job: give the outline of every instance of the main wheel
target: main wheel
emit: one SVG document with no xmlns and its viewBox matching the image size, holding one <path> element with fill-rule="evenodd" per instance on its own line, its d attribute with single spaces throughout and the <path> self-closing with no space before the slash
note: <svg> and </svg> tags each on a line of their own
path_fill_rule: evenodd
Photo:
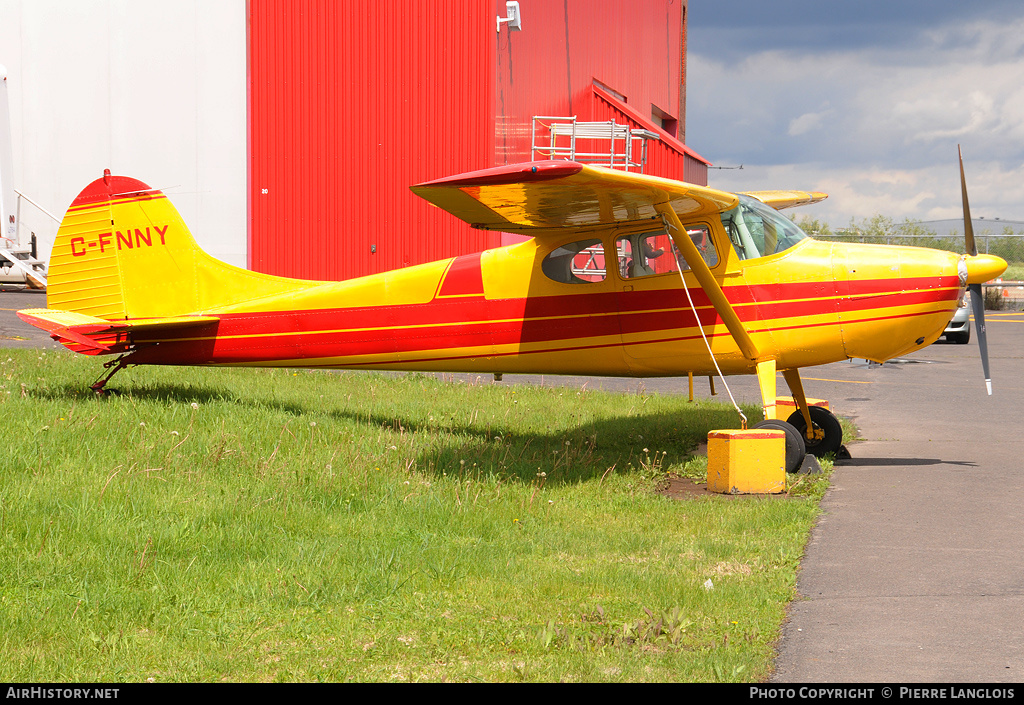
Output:
<svg viewBox="0 0 1024 705">
<path fill-rule="evenodd" d="M 802 413 L 798 410 L 788 418 L 788 422 L 794 426 L 805 443 L 806 451 L 820 458 L 828 453 L 836 453 L 842 445 L 843 434 L 840 422 L 831 412 L 824 408 L 812 406 L 809 410 L 812 424 L 816 438 L 808 439 L 806 433 L 806 424 Z"/>
<path fill-rule="evenodd" d="M 788 473 L 796 473 L 802 465 L 806 451 L 803 434 L 790 423 L 776 419 L 769 419 L 757 423 L 751 428 L 760 429 L 781 430 L 785 432 L 786 451 L 785 468 Z"/>
</svg>

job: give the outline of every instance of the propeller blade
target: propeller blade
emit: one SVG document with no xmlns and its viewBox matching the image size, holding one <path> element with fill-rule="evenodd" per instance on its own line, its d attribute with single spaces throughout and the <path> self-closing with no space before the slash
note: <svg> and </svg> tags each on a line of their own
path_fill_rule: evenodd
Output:
<svg viewBox="0 0 1024 705">
<path fill-rule="evenodd" d="M 984 316 L 985 303 L 981 284 L 971 284 L 969 288 L 972 308 L 975 322 L 976 334 L 979 346 L 988 395 L 992 395 L 992 388 L 987 345 L 987 337 Z"/>
<path fill-rule="evenodd" d="M 980 283 L 969 285 L 971 303 L 985 380 L 988 395 L 992 395 L 992 389 L 987 344 L 987 336 L 984 318 L 984 297 Z M 960 165 L 961 184 L 965 231 L 965 248 L 968 256 L 977 257 L 977 252 L 969 206 L 967 188 L 961 148 L 958 144 L 958 153 Z"/>
<path fill-rule="evenodd" d="M 977 256 L 977 251 L 974 238 L 973 227 L 969 207 L 967 189 L 962 156 L 962 152 L 958 144 L 958 152 L 960 164 L 963 209 L 965 228 L 965 238 L 966 254 L 973 256 Z"/>
</svg>

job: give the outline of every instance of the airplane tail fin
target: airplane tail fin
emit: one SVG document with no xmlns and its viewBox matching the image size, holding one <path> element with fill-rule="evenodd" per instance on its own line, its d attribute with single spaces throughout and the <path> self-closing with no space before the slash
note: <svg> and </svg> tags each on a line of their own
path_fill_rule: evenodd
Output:
<svg viewBox="0 0 1024 705">
<path fill-rule="evenodd" d="M 200 314 L 211 309 L 318 284 L 252 272 L 218 261 L 199 248 L 175 207 L 163 193 L 133 178 L 112 175 L 105 169 L 104 176 L 88 185 L 71 204 L 60 226 L 51 255 L 47 299 L 48 309 L 75 313 L 110 321 L 140 318 L 160 318 Z"/>
</svg>

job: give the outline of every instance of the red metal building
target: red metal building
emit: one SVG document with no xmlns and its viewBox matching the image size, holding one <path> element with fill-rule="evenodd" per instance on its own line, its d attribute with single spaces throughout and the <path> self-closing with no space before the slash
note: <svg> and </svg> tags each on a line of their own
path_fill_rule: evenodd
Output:
<svg viewBox="0 0 1024 705">
<path fill-rule="evenodd" d="M 502 244 L 501 234 L 475 230 L 410 193 L 409 185 L 463 172 L 532 159 L 533 116 L 575 116 L 582 121 L 614 121 L 655 132 L 660 139 L 650 141 L 646 172 L 706 185 L 707 163 L 684 146 L 686 0 L 520 0 L 521 32 L 496 21 L 507 14 L 504 0 L 432 0 L 429 4 L 398 0 L 249 0 L 249 267 L 257 271 L 313 279 L 343 279 L 471 252 Z"/>
</svg>

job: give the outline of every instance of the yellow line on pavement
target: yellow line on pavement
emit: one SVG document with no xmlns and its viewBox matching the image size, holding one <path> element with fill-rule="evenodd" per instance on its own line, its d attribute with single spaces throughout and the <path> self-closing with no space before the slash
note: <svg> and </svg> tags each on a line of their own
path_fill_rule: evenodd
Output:
<svg viewBox="0 0 1024 705">
<path fill-rule="evenodd" d="M 871 384 L 871 381 L 844 380 L 838 379 L 819 378 L 807 377 L 803 377 L 803 379 L 814 381 L 837 382 L 845 383 L 864 384 Z"/>
</svg>

